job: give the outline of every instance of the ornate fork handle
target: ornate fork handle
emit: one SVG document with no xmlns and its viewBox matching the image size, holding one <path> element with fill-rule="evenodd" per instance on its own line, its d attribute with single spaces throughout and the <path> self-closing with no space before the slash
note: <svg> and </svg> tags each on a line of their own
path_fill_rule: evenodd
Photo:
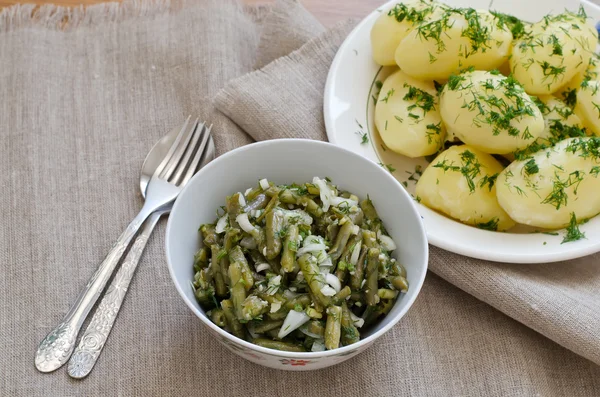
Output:
<svg viewBox="0 0 600 397">
<path fill-rule="evenodd" d="M 127 247 L 139 229 L 141 225 L 151 212 L 145 206 L 129 225 L 121 235 L 95 273 L 90 279 L 72 307 L 59 325 L 46 336 L 39 345 L 35 358 L 35 365 L 40 372 L 51 372 L 59 368 L 66 363 L 73 351 L 77 335 L 85 319 L 96 302 Z"/>
<path fill-rule="evenodd" d="M 153 214 L 144 224 L 141 231 L 108 289 L 103 297 L 70 360 L 68 366 L 68 373 L 71 377 L 79 379 L 87 376 L 91 371 L 100 355 L 118 314 L 146 244 L 157 222 L 166 211 L 160 211 Z"/>
</svg>

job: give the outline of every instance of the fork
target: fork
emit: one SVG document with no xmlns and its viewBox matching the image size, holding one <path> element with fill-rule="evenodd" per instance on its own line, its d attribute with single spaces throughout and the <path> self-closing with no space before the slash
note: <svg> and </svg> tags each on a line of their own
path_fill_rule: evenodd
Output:
<svg viewBox="0 0 600 397">
<path fill-rule="evenodd" d="M 209 134 L 203 122 L 199 129 L 198 119 L 187 129 L 187 121 L 171 146 L 167 154 L 154 173 L 148 185 L 145 203 L 140 211 L 120 236 L 104 260 L 86 285 L 74 304 L 58 326 L 49 333 L 41 342 L 35 355 L 35 365 L 40 372 L 51 372 L 59 368 L 66 363 L 73 351 L 77 336 L 85 319 L 101 294 L 124 252 L 144 221 L 154 212 L 168 207 L 195 173 L 209 141 Z"/>
</svg>

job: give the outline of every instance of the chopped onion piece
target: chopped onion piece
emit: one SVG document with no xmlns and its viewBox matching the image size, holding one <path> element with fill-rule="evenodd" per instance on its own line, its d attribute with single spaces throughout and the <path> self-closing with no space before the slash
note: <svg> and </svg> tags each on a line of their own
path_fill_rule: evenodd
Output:
<svg viewBox="0 0 600 397">
<path fill-rule="evenodd" d="M 298 312 L 292 309 L 287 315 L 282 326 L 281 326 L 280 330 L 278 334 L 278 338 L 281 339 L 288 335 L 288 334 L 302 326 L 305 322 L 309 321 L 310 317 L 303 312 Z"/>
<path fill-rule="evenodd" d="M 337 292 L 341 291 L 341 283 L 339 279 L 333 274 L 326 274 L 325 278 L 325 282 L 331 286 Z"/>
<path fill-rule="evenodd" d="M 325 345 L 323 340 L 321 339 L 319 339 L 314 341 L 312 346 L 311 348 L 311 352 L 320 352 L 325 351 Z"/>
<path fill-rule="evenodd" d="M 296 254 L 298 257 L 308 252 L 316 252 L 325 250 L 328 248 L 323 244 L 308 244 L 298 250 Z"/>
<path fill-rule="evenodd" d="M 355 266 L 356 266 L 357 263 L 360 255 L 361 248 L 361 244 L 359 244 L 357 243 L 354 248 L 351 254 L 350 261 L 351 264 Z"/>
<path fill-rule="evenodd" d="M 330 273 L 332 268 L 329 266 L 320 266 L 319 269 L 320 273 L 326 275 Z"/>
<path fill-rule="evenodd" d="M 310 225 L 314 222 L 312 218 L 306 211 L 298 209 L 294 210 L 289 210 L 279 209 L 283 214 L 285 223 L 292 223 L 297 224 Z"/>
<path fill-rule="evenodd" d="M 387 251 L 392 251 L 396 249 L 396 245 L 392 239 L 388 236 L 382 234 L 382 235 L 379 236 L 379 240 L 383 248 Z"/>
<path fill-rule="evenodd" d="M 352 311 L 350 311 L 350 315 L 352 320 L 354 324 L 357 328 L 361 328 L 364 324 L 364 319 L 355 315 Z"/>
<path fill-rule="evenodd" d="M 320 197 L 323 204 L 323 211 L 327 212 L 331 205 L 331 201 L 334 196 L 333 191 L 330 189 L 325 180 L 321 179 L 317 177 L 313 177 L 313 182 L 319 189 L 320 193 Z"/>
<path fill-rule="evenodd" d="M 355 206 L 359 203 L 356 201 L 348 198 L 338 197 L 332 197 L 330 201 L 331 205 L 336 206 L 336 207 L 342 205 L 344 202 L 349 207 Z"/>
<path fill-rule="evenodd" d="M 324 238 L 320 236 L 316 235 L 308 235 L 304 240 L 303 246 L 305 246 L 309 244 L 324 244 L 325 242 Z"/>
<path fill-rule="evenodd" d="M 283 294 L 284 297 L 288 299 L 292 299 L 296 297 L 301 294 L 299 294 L 294 292 L 293 293 L 290 289 L 286 289 Z"/>
<path fill-rule="evenodd" d="M 266 270 L 268 270 L 272 267 L 269 264 L 265 263 L 261 263 L 256 266 L 256 272 L 259 273 Z"/>
<path fill-rule="evenodd" d="M 299 271 L 296 276 L 296 280 L 297 282 L 301 282 L 305 280 L 304 275 L 302 272 L 303 271 Z"/>
<path fill-rule="evenodd" d="M 259 181 L 260 187 L 264 190 L 270 189 L 269 188 L 270 186 L 268 180 L 263 178 Z"/>
<path fill-rule="evenodd" d="M 252 237 L 246 236 L 240 241 L 240 246 L 244 247 L 242 248 L 252 249 L 256 249 L 257 245 L 256 241 Z"/>
<path fill-rule="evenodd" d="M 332 267 L 333 265 L 332 260 L 331 262 L 331 257 L 328 255 L 326 255 L 326 258 L 322 261 L 318 263 L 320 265 L 318 266 L 328 267 Z"/>
<path fill-rule="evenodd" d="M 352 231 L 352 233 L 350 234 L 357 235 L 360 231 L 360 227 L 358 225 L 354 225 Z"/>
<path fill-rule="evenodd" d="M 361 287 L 362 289 L 365 283 L 366 283 L 366 279 L 363 279 L 361 283 L 360 289 Z"/>
<path fill-rule="evenodd" d="M 248 196 L 249 193 L 253 190 L 252 188 L 248 188 L 244 193 L 244 196 Z"/>
<path fill-rule="evenodd" d="M 218 234 L 219 234 L 223 233 L 228 225 L 228 214 L 225 214 L 218 220 L 215 228 L 215 232 Z"/>
<path fill-rule="evenodd" d="M 248 218 L 248 214 L 244 213 L 242 213 L 236 217 L 236 220 L 244 231 L 248 233 L 251 233 L 255 228 L 250 222 Z"/>
<path fill-rule="evenodd" d="M 268 282 L 267 294 L 271 295 L 275 295 L 277 292 L 280 286 L 281 282 L 281 275 L 276 275 L 278 276 L 272 277 L 270 278 Z"/>
<path fill-rule="evenodd" d="M 323 286 L 320 291 L 323 295 L 328 296 L 333 296 L 336 294 L 336 290 L 328 285 Z"/>
<path fill-rule="evenodd" d="M 282 302 L 278 300 L 275 300 L 272 304 L 271 302 L 270 313 L 274 313 L 278 311 L 281 307 L 282 306 Z"/>
<path fill-rule="evenodd" d="M 241 207 L 247 206 L 246 205 L 246 201 L 243 194 L 240 192 L 238 192 L 238 201 Z"/>
</svg>

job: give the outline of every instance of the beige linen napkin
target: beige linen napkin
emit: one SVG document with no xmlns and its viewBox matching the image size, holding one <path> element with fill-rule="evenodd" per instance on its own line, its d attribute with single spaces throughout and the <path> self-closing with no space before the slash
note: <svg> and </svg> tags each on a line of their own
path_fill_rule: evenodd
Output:
<svg viewBox="0 0 600 397">
<path fill-rule="evenodd" d="M 193 112 L 212 123 L 219 154 L 253 141 L 242 129 L 214 108 L 213 98 L 228 81 L 251 71 L 254 65 L 264 65 L 280 53 L 266 51 L 270 45 L 290 51 L 300 46 L 316 22 L 297 4 L 288 0 L 260 9 L 241 6 L 233 0 L 175 1 L 145 0 L 71 10 L 47 6 L 32 17 L 33 6 L 17 6 L 0 12 L 0 228 L 0 396 L 269 396 L 380 396 L 403 395 L 442 396 L 568 395 L 591 396 L 600 395 L 600 367 L 554 343 L 434 275 L 429 276 L 422 293 L 405 318 L 370 349 L 346 363 L 314 373 L 289 373 L 260 367 L 235 356 L 215 342 L 181 300 L 171 282 L 164 259 L 164 221 L 151 238 L 114 329 L 93 373 L 81 382 L 68 378 L 63 369 L 49 375 L 36 372 L 32 356 L 39 341 L 56 325 L 123 228 L 141 207 L 142 200 L 138 191 L 138 172 L 144 157 L 155 141 Z M 297 84 L 297 94 L 307 95 L 308 112 L 296 112 L 282 131 L 320 128 L 320 94 L 327 65 L 349 26 L 344 25 L 304 46 L 315 51 L 304 55 L 302 50 L 266 66 L 262 74 L 280 65 L 296 65 L 288 74 L 281 74 L 281 84 Z M 553 279 L 555 286 L 577 285 L 577 279 Z M 253 135 L 257 132 L 236 116 L 236 123 Z M 315 78 L 310 84 L 299 77 L 312 71 Z M 278 32 L 282 39 L 275 45 L 268 32 Z M 266 131 L 277 125 L 264 118 L 262 126 Z M 239 97 L 240 110 L 253 106 Z"/>
</svg>

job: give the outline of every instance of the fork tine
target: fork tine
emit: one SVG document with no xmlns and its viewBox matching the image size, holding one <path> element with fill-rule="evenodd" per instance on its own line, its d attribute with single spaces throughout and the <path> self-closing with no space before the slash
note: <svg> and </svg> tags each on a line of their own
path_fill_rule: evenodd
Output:
<svg viewBox="0 0 600 397">
<path fill-rule="evenodd" d="M 206 158 L 207 149 L 210 149 L 210 144 L 212 144 L 212 138 L 210 133 L 212 128 L 212 125 L 208 127 L 203 122 L 202 129 L 203 127 L 202 134 L 203 134 L 202 139 L 199 145 L 193 160 L 190 164 L 184 177 L 181 183 L 182 186 L 186 184 L 196 172 L 201 159 Z"/>
<path fill-rule="evenodd" d="M 196 128 L 192 131 L 192 135 L 191 139 L 186 148 L 182 159 L 179 161 L 174 174 L 169 180 L 172 184 L 177 184 L 186 169 L 186 165 L 190 163 L 189 162 L 197 146 L 198 141 L 203 132 L 204 122 L 196 125 Z"/>
<path fill-rule="evenodd" d="M 208 164 L 208 163 L 214 159 L 215 150 L 214 141 L 212 137 L 212 135 L 210 135 L 208 145 L 203 155 L 199 166 L 198 169 L 202 168 Z M 209 128 L 209 134 L 212 127 L 212 124 Z"/>
<path fill-rule="evenodd" d="M 176 169 L 182 158 L 186 149 L 189 145 L 189 143 L 198 125 L 198 120 L 197 117 L 191 128 L 185 137 L 183 141 L 179 144 L 166 166 L 164 170 L 160 175 L 161 179 L 168 180 L 172 177 L 171 176 Z"/>
<path fill-rule="evenodd" d="M 189 115 L 177 136 L 166 155 L 154 172 L 153 176 L 158 176 L 162 172 L 174 153 L 186 130 L 190 119 L 191 119 L 191 115 Z"/>
</svg>

